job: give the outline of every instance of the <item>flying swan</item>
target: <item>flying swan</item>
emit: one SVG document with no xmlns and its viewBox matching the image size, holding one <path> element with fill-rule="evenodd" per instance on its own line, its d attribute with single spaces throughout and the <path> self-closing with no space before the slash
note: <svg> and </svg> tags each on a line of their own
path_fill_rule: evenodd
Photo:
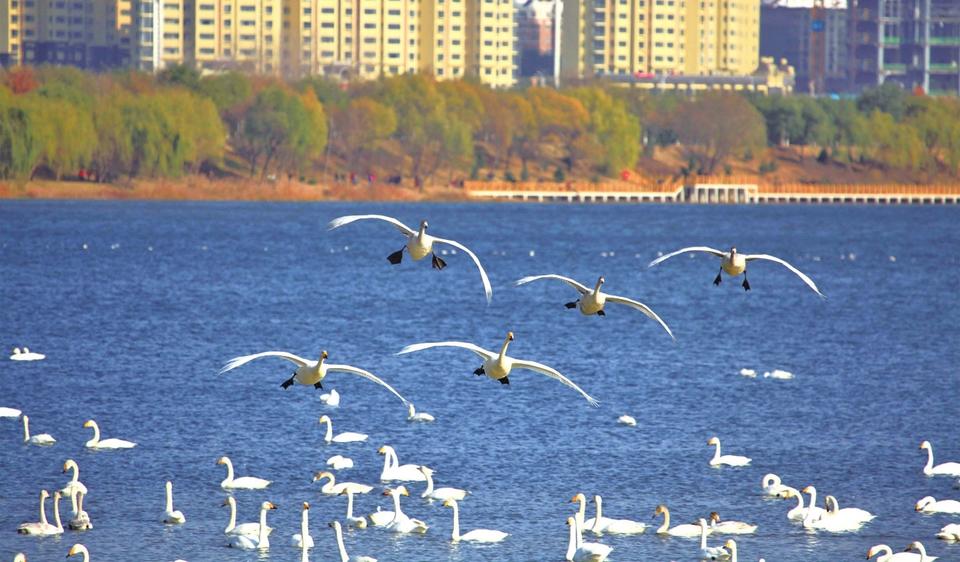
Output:
<svg viewBox="0 0 960 562">
<path fill-rule="evenodd" d="M 411 229 L 395 218 L 382 215 L 352 215 L 335 218 L 328 225 L 328 229 L 332 230 L 359 220 L 368 220 L 372 219 L 385 221 L 395 226 L 407 240 L 404 247 L 388 256 L 388 261 L 395 265 L 401 263 L 404 248 L 416 262 L 428 255 L 432 255 L 432 266 L 441 271 L 447 264 L 432 251 L 434 243 L 448 244 L 468 254 L 479 270 L 488 304 L 492 299 L 492 289 L 488 277 L 477 256 L 465 246 L 454 240 L 440 238 L 426 234 L 428 224 L 426 220 L 422 220 L 418 231 Z"/>
<path fill-rule="evenodd" d="M 83 426 L 85 428 L 92 428 L 94 433 L 93 437 L 84 444 L 89 449 L 103 450 L 128 449 L 136 447 L 136 443 L 121 439 L 113 438 L 101 440 L 99 427 L 95 421 L 91 419 L 86 421 Z"/>
<path fill-rule="evenodd" d="M 408 345 L 401 350 L 398 355 L 419 351 L 435 347 L 458 347 L 472 351 L 483 360 L 483 364 L 473 373 L 479 376 L 486 374 L 487 376 L 504 384 L 509 384 L 509 374 L 514 367 L 534 371 L 552 378 L 577 391 L 593 406 L 599 406 L 599 402 L 589 395 L 569 379 L 551 367 L 536 362 L 508 357 L 506 353 L 508 346 L 514 339 L 514 333 L 509 331 L 499 354 L 491 352 L 470 343 L 454 341 L 423 343 Z"/>
<path fill-rule="evenodd" d="M 583 315 L 592 315 L 605 316 L 604 308 L 607 302 L 626 305 L 639 311 L 655 321 L 675 340 L 671 330 L 663 320 L 651 309 L 643 303 L 624 297 L 601 292 L 601 287 L 605 281 L 604 277 L 600 277 L 592 290 L 586 286 L 570 278 L 555 274 L 545 274 L 525 277 L 515 282 L 517 286 L 544 279 L 554 279 L 562 281 L 576 290 L 580 294 L 580 298 L 576 301 L 566 303 L 565 307 L 569 309 L 578 308 Z"/>
<path fill-rule="evenodd" d="M 686 252 L 702 252 L 711 254 L 721 259 L 721 272 L 725 272 L 732 277 L 744 275 L 742 286 L 748 292 L 751 288 L 746 276 L 746 270 L 747 262 L 755 260 L 766 260 L 781 264 L 799 277 L 815 292 L 821 297 L 825 298 L 811 278 L 784 260 L 768 254 L 744 254 L 738 253 L 736 248 L 732 247 L 730 251 L 726 252 L 703 246 L 695 246 L 681 249 L 662 256 L 649 263 L 648 267 L 652 267 L 670 258 Z M 722 281 L 720 272 L 714 280 L 714 285 L 719 285 Z"/>
<path fill-rule="evenodd" d="M 329 364 L 324 362 L 328 355 L 327 351 L 322 351 L 317 361 L 307 360 L 289 352 L 277 351 L 269 351 L 234 358 L 227 362 L 219 372 L 220 375 L 259 358 L 272 356 L 284 359 L 298 366 L 292 376 L 280 385 L 285 389 L 296 383 L 322 389 L 322 382 L 329 372 L 342 372 L 358 375 L 384 387 L 400 399 L 405 405 L 409 402 L 386 382 L 369 372 L 349 365 Z"/>
</svg>

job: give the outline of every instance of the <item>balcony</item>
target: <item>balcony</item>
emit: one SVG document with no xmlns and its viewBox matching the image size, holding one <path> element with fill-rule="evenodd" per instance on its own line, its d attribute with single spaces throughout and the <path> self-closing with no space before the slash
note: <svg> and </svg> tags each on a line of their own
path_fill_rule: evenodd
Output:
<svg viewBox="0 0 960 562">
<path fill-rule="evenodd" d="M 882 43 L 885 45 L 899 45 L 901 42 L 901 38 L 893 36 L 886 36 L 882 38 Z"/>
<path fill-rule="evenodd" d="M 936 46 L 946 45 L 947 46 L 960 46 L 960 36 L 949 36 L 941 37 L 931 36 L 929 39 L 929 45 Z"/>
<path fill-rule="evenodd" d="M 956 62 L 951 63 L 930 63 L 928 68 L 929 72 L 934 73 L 941 73 L 954 74 L 960 71 L 960 68 Z"/>
<path fill-rule="evenodd" d="M 884 63 L 882 66 L 882 70 L 886 72 L 893 73 L 905 73 L 907 69 L 907 65 L 900 63 Z"/>
</svg>

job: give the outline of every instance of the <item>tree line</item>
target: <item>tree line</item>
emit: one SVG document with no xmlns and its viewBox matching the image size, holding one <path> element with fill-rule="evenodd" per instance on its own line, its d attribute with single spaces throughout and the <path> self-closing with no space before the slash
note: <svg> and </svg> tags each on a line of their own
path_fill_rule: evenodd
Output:
<svg viewBox="0 0 960 562">
<path fill-rule="evenodd" d="M 176 177 L 186 174 L 240 174 L 263 178 L 285 175 L 316 181 L 330 172 L 335 177 L 376 172 L 382 177 L 405 178 L 418 183 L 468 179 L 527 180 L 547 174 L 550 178 L 615 176 L 637 168 L 642 156 L 654 156 L 658 147 L 680 146 L 687 164 L 676 173 L 715 174 L 727 170 L 734 159 L 761 158 L 767 146 L 799 146 L 800 158 L 958 175 L 960 171 L 960 100 L 913 95 L 886 85 L 849 100 L 707 92 L 695 96 L 647 92 L 594 83 L 559 90 L 541 87 L 501 91 L 469 81 L 437 81 L 420 74 L 345 85 L 314 77 L 294 82 L 230 72 L 206 77 L 187 67 L 173 67 L 155 75 L 126 71 L 100 75 L 65 67 L 22 67 L 0 72 L 0 179 L 78 176 L 107 182 L 140 177 Z"/>
</svg>

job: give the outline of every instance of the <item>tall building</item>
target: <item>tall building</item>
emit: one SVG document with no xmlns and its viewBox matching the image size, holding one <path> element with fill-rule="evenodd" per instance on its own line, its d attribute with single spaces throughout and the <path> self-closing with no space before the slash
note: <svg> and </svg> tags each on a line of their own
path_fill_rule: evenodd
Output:
<svg viewBox="0 0 960 562">
<path fill-rule="evenodd" d="M 518 43 L 519 67 L 518 71 L 520 76 L 531 77 L 539 75 L 546 77 L 554 75 L 554 46 L 555 30 L 554 21 L 556 10 L 563 3 L 552 0 L 530 0 L 525 3 L 517 5 L 518 15 Z"/>
<path fill-rule="evenodd" d="M 759 65 L 759 0 L 565 0 L 561 19 L 561 75 L 566 78 L 586 78 L 598 76 L 661 75 L 679 74 L 694 75 L 744 75 L 752 73 Z"/>
<path fill-rule="evenodd" d="M 960 0 L 850 0 L 848 11 L 851 46 L 849 85 L 854 92 L 889 82 L 899 84 L 908 89 L 919 87 L 931 94 L 959 94 L 960 90 Z"/>
<path fill-rule="evenodd" d="M 796 68 L 796 91 L 814 94 L 846 90 L 848 61 L 847 10 L 839 7 L 816 7 L 810 2 L 805 6 L 800 5 L 788 6 L 774 4 L 761 6 L 760 50 L 761 56 L 770 56 L 777 60 L 785 59 Z"/>
<path fill-rule="evenodd" d="M 466 0 L 467 14 L 467 28 L 466 45 L 467 73 L 478 78 L 481 82 L 492 87 L 512 87 L 516 82 L 517 63 L 516 58 L 516 10 L 513 0 Z"/>
</svg>

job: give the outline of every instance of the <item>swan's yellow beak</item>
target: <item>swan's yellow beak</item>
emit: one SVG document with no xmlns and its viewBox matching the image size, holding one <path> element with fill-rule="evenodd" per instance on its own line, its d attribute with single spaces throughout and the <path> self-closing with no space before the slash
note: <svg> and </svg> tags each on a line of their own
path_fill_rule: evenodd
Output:
<svg viewBox="0 0 960 562">
<path fill-rule="evenodd" d="M 382 454 L 381 455 L 386 453 L 386 451 L 385 447 L 382 447 L 378 449 L 378 454 Z"/>
<path fill-rule="evenodd" d="M 328 357 L 328 352 L 324 350 L 325 351 L 322 351 L 321 356 L 324 360 L 325 359 Z"/>
<path fill-rule="evenodd" d="M 810 494 L 812 493 L 812 486 L 806 486 L 802 491 L 803 493 Z"/>
<path fill-rule="evenodd" d="M 222 507 L 228 506 L 229 504 L 229 499 L 226 499 L 222 501 L 221 506 Z"/>
<path fill-rule="evenodd" d="M 448 499 L 444 501 L 443 506 L 448 507 L 452 507 L 453 505 L 453 501 L 452 499 Z"/>
<path fill-rule="evenodd" d="M 91 420 L 87 420 L 83 425 L 84 428 L 89 428 L 93 426 L 93 421 Z"/>
<path fill-rule="evenodd" d="M 507 333 L 507 338 L 509 341 L 513 341 L 514 339 L 514 335 L 512 331 Z"/>
</svg>

